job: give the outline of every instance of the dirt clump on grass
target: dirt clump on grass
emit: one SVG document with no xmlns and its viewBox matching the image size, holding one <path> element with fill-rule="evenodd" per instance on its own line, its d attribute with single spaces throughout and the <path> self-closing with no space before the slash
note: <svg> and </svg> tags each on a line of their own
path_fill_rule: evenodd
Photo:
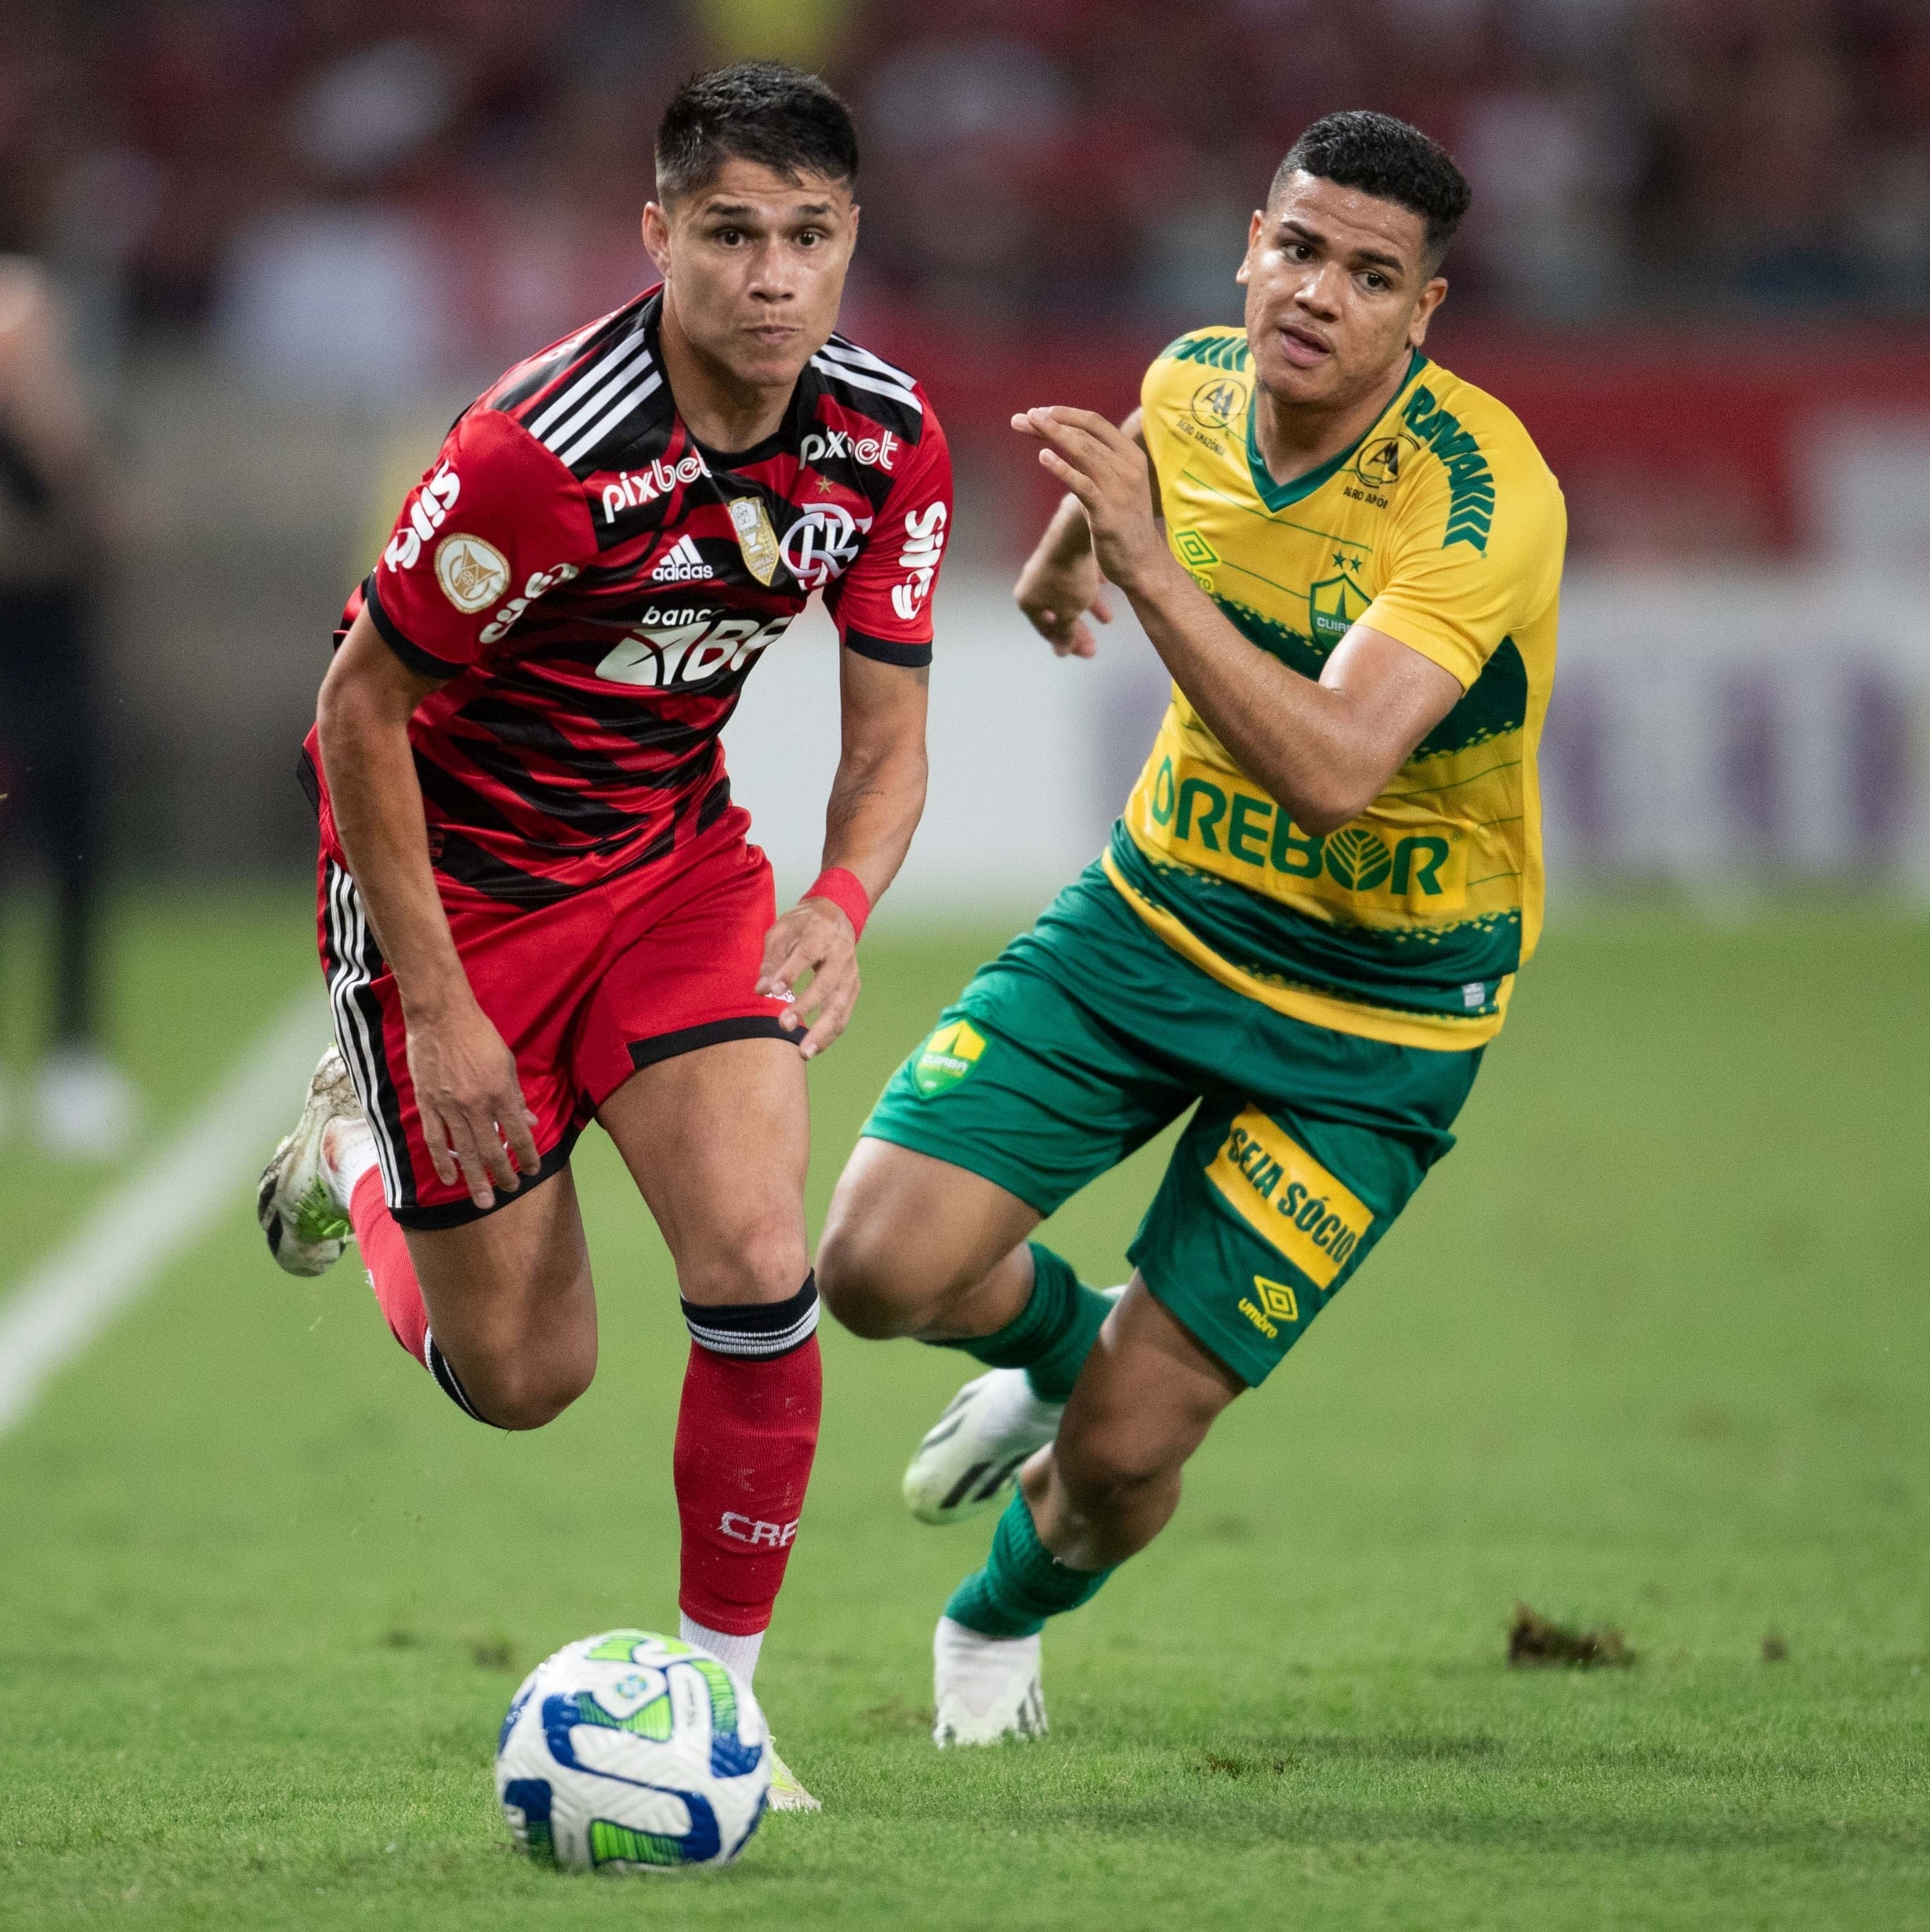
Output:
<svg viewBox="0 0 1930 1932">
<path fill-rule="evenodd" d="M 1515 1668 L 1631 1667 L 1637 1659 L 1620 1628 L 1611 1626 L 1597 1630 L 1580 1630 L 1543 1616 L 1524 1603 L 1518 1603 L 1508 1634 L 1508 1664 Z"/>
</svg>

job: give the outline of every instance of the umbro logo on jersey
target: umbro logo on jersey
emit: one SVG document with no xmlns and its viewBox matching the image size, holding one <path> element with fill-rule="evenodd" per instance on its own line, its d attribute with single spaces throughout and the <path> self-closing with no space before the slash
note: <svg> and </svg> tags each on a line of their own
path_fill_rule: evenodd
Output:
<svg viewBox="0 0 1930 1932">
<path fill-rule="evenodd" d="M 713 579 L 716 573 L 702 558 L 692 538 L 688 534 L 680 538 L 650 574 L 653 582 L 686 582 Z"/>
</svg>

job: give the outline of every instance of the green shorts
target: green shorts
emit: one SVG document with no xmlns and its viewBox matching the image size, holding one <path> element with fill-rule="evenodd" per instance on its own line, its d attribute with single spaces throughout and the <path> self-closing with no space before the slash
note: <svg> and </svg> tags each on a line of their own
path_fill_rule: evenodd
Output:
<svg viewBox="0 0 1930 1932">
<path fill-rule="evenodd" d="M 1280 1014 L 1226 988 L 1176 954 L 1144 924 L 1095 864 L 1062 892 L 1034 926 L 980 971 L 888 1084 L 863 1132 L 964 1168 L 1005 1187 L 1045 1216 L 1198 1103 L 1127 1254 L 1154 1294 L 1207 1350 L 1257 1387 L 1402 1210 L 1430 1166 L 1454 1144 L 1451 1127 L 1472 1084 L 1482 1051 L 1430 1051 L 1343 1034 Z"/>
</svg>

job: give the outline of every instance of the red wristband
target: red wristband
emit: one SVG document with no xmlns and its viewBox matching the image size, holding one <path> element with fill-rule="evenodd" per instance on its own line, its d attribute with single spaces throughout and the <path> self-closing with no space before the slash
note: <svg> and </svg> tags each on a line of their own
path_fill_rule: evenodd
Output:
<svg viewBox="0 0 1930 1932">
<path fill-rule="evenodd" d="M 871 902 L 860 880 L 851 871 L 840 867 L 825 868 L 803 895 L 803 898 L 819 897 L 828 900 L 845 910 L 854 928 L 854 938 L 861 936 L 871 908 Z"/>
</svg>

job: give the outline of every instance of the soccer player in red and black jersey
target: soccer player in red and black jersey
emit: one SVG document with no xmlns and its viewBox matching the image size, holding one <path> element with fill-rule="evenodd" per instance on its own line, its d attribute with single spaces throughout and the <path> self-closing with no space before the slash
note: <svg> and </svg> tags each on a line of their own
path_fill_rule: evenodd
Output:
<svg viewBox="0 0 1930 1932">
<path fill-rule="evenodd" d="M 348 609 L 305 754 L 320 822 L 320 940 L 337 1031 L 301 1120 L 263 1176 L 260 1218 L 284 1268 L 320 1273 L 353 1234 L 392 1332 L 470 1415 L 506 1430 L 541 1426 L 588 1386 L 597 1348 L 592 1274 L 569 1162 L 575 1137 L 593 1119 L 614 1138 L 673 1253 L 692 1345 L 676 1442 L 684 1634 L 749 1676 L 797 1531 L 819 1422 L 818 1311 L 802 1200 L 809 1139 L 804 1063 L 838 1037 L 859 991 L 854 949 L 869 910 L 899 868 L 923 807 L 932 597 L 951 513 L 950 459 L 933 411 L 912 377 L 833 332 L 858 225 L 856 136 L 844 104 L 814 77 L 761 62 L 701 75 L 678 92 L 661 124 L 643 238 L 661 284 L 509 370 L 460 416 Z M 827 807 L 824 872 L 797 906 L 777 915 L 770 868 L 731 796 L 719 736 L 752 670 L 819 592 L 839 628 L 843 750 Z M 773 1802 L 812 1802 L 786 1776 Z"/>
</svg>

